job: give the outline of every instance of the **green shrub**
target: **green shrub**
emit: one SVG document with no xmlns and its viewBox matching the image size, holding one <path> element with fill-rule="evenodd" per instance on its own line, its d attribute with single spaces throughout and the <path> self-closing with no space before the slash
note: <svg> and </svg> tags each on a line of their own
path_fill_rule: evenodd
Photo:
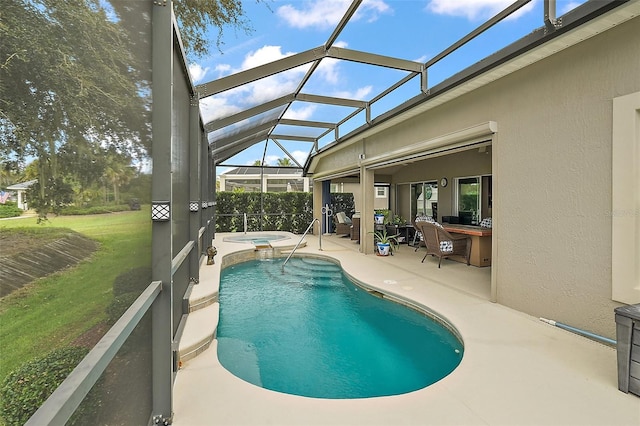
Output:
<svg viewBox="0 0 640 426">
<path fill-rule="evenodd" d="M 83 358 L 88 353 L 88 349 L 79 347 L 70 347 L 56 350 L 41 358 L 26 363 L 8 375 L 0 386 L 1 415 L 8 426 L 17 425 L 23 425 L 45 401 Z"/>
<path fill-rule="evenodd" d="M 116 323 L 118 319 L 119 319 L 138 297 L 141 294 L 137 292 L 128 292 L 115 296 L 111 303 L 107 306 L 106 310 L 107 318 L 107 324 L 111 326 Z"/>
<path fill-rule="evenodd" d="M 313 218 L 312 205 L 312 194 L 303 192 L 270 192 L 266 193 L 252 192 L 219 192 L 216 196 L 216 232 L 235 232 L 244 230 L 244 213 L 247 213 L 247 231 L 287 231 L 300 234 L 305 230 Z"/>
<path fill-rule="evenodd" d="M 122 273 L 116 277 L 113 283 L 113 292 L 114 296 L 117 296 L 132 292 L 140 294 L 148 287 L 151 282 L 151 276 L 152 274 L 150 266 L 144 266 L 142 267 L 134 268 Z"/>
<path fill-rule="evenodd" d="M 151 267 L 145 266 L 131 269 L 117 276 L 113 283 L 113 293 L 114 297 L 110 304 L 106 307 L 107 323 L 112 326 L 124 313 L 144 290 L 148 287 L 151 282 Z"/>
<path fill-rule="evenodd" d="M 331 193 L 331 204 L 330 206 L 334 214 L 341 212 L 345 212 L 346 216 L 351 218 L 355 212 L 355 206 L 353 193 Z"/>
<path fill-rule="evenodd" d="M 16 203 L 8 201 L 4 204 L 0 204 L 0 218 L 19 217 L 23 212 L 20 208 L 18 208 Z"/>
<path fill-rule="evenodd" d="M 129 204 L 122 204 L 118 205 L 114 205 L 92 206 L 87 207 L 75 206 L 68 206 L 61 209 L 58 214 L 63 215 L 81 215 L 100 214 L 104 214 L 131 210 Z"/>
</svg>

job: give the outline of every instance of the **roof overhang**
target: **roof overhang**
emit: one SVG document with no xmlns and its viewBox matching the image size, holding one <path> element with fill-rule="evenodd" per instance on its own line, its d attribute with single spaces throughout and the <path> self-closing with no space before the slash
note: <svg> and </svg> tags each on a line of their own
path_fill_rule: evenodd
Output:
<svg viewBox="0 0 640 426">
<path fill-rule="evenodd" d="M 320 160 L 339 147 L 344 147 L 376 134 L 456 98 L 468 93 L 541 60 L 634 18 L 640 14 L 640 1 L 590 1 L 562 16 L 562 26 L 551 32 L 546 26 L 539 29 L 429 89 L 427 93 L 419 95 L 380 116 L 320 149 L 314 154 L 310 156 L 304 166 L 304 175 L 313 174 Z"/>
</svg>

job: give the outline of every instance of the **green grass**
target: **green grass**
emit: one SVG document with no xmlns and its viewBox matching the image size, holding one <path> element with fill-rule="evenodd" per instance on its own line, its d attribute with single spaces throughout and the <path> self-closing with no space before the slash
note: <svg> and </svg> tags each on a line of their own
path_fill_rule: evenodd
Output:
<svg viewBox="0 0 640 426">
<path fill-rule="evenodd" d="M 43 225 L 38 225 L 35 218 L 24 218 L 0 221 L 0 233 L 19 228 L 34 228 L 30 231 L 18 230 L 34 233 L 43 228 L 69 228 L 99 242 L 100 247 L 91 257 L 72 268 L 38 280 L 0 300 L 0 381 L 4 380 L 8 373 L 31 359 L 42 356 L 54 349 L 67 346 L 85 332 L 106 319 L 105 308 L 112 300 L 112 285 L 116 276 L 129 269 L 150 264 L 151 240 L 151 222 L 148 208 L 140 211 L 101 215 L 52 217 Z"/>
</svg>

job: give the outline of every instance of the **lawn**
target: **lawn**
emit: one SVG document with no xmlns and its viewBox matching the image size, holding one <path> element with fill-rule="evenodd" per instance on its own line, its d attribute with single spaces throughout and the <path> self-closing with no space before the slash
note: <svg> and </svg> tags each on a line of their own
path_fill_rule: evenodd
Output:
<svg viewBox="0 0 640 426">
<path fill-rule="evenodd" d="M 10 234 L 9 229 L 24 228 L 21 232 L 33 233 L 33 228 L 52 227 L 69 228 L 97 241 L 100 247 L 94 254 L 74 267 L 37 280 L 0 300 L 0 382 L 12 370 L 29 360 L 43 355 L 54 349 L 66 346 L 106 319 L 105 309 L 112 299 L 112 284 L 117 275 L 129 269 L 151 264 L 151 222 L 148 208 L 139 211 L 87 216 L 63 216 L 50 218 L 44 225 L 38 225 L 35 218 L 25 218 L 0 221 L 0 234 Z"/>
</svg>

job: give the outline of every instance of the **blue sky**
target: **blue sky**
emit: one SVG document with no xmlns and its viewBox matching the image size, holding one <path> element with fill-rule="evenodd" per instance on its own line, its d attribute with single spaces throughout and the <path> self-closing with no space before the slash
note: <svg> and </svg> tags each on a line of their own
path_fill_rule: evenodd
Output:
<svg viewBox="0 0 640 426">
<path fill-rule="evenodd" d="M 334 46 L 421 62 L 427 61 L 513 2 L 509 0 L 364 0 L 357 12 L 335 42 Z M 218 51 L 213 42 L 209 57 L 190 59 L 189 69 L 195 85 L 200 84 L 294 54 L 324 45 L 350 4 L 350 0 L 267 0 L 261 4 L 246 0 L 243 5 L 253 30 L 249 35 L 231 28 L 224 28 L 222 52 Z M 517 12 L 453 54 L 428 69 L 428 85 L 432 86 L 543 25 L 543 0 L 532 0 Z M 330 96 L 369 100 L 406 75 L 401 71 L 324 58 L 314 77 L 304 86 L 303 93 L 320 93 Z M 304 66 L 206 99 L 201 102 L 201 110 L 205 121 L 226 116 L 292 92 L 308 68 Z M 340 108 L 307 103 L 294 104 L 284 116 L 288 118 L 335 122 L 350 112 Z M 375 117 L 419 93 L 419 79 L 414 80 L 371 109 Z M 262 157 L 266 145 L 261 143 L 244 151 L 225 163 L 236 165 L 251 164 Z M 287 141 L 285 149 L 303 165 L 311 147 L 309 143 Z M 266 161 L 271 165 L 287 155 L 273 143 L 268 143 Z M 557 0 L 558 17 L 587 0 Z M 355 119 L 352 126 L 345 125 L 342 135 L 362 124 Z M 215 41 L 218 32 L 211 30 L 211 40 Z M 332 141 L 332 137 L 321 142 L 320 146 Z"/>
</svg>

